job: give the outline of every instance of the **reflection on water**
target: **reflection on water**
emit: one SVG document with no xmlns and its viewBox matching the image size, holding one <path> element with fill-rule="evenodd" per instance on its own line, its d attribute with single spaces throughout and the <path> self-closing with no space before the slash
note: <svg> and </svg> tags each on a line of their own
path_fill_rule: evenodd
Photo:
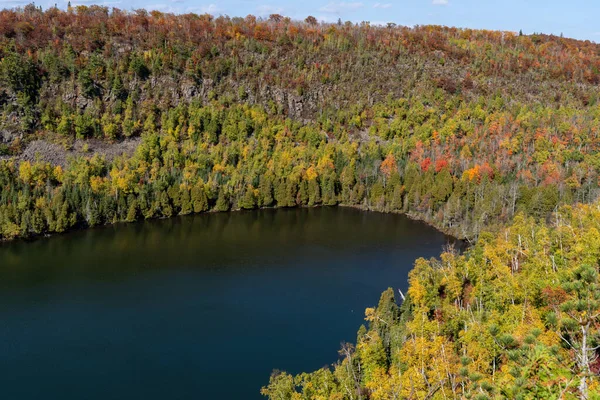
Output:
<svg viewBox="0 0 600 400">
<path fill-rule="evenodd" d="M 389 286 L 406 289 L 408 272 L 417 256 L 437 256 L 449 238 L 424 225 L 399 216 L 338 208 L 318 208 L 199 215 L 81 231 L 30 242 L 16 242 L 0 246 L 0 370 L 3 398 L 134 399 L 261 398 L 258 392 L 274 368 L 297 372 L 314 369 L 335 361 L 340 341 L 352 341 L 362 321 L 364 308 L 376 304 L 380 293 Z"/>
</svg>

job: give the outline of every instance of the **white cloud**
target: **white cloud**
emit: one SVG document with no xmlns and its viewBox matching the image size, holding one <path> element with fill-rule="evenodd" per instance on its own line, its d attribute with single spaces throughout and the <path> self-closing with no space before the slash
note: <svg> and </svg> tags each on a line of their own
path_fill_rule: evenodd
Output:
<svg viewBox="0 0 600 400">
<path fill-rule="evenodd" d="M 199 7 L 192 7 L 188 10 L 191 11 L 194 9 L 199 10 L 201 13 L 215 15 L 220 13 L 223 11 L 215 4 L 211 4 L 197 8 Z"/>
<path fill-rule="evenodd" d="M 380 2 L 373 4 L 373 8 L 386 9 L 388 9 L 392 7 L 393 5 L 390 3 L 378 3 Z"/>
<path fill-rule="evenodd" d="M 279 7 L 275 7 L 268 5 L 261 5 L 257 7 L 257 15 L 262 17 L 271 15 L 272 14 L 282 14 L 283 12 L 283 8 Z"/>
<path fill-rule="evenodd" d="M 449 1 L 447 0 L 433 0 L 432 3 L 432 4 L 437 5 L 448 5 L 449 3 Z"/>
<path fill-rule="evenodd" d="M 331 2 L 326 5 L 318 9 L 323 12 L 339 14 L 345 12 L 350 11 L 354 11 L 363 7 L 365 5 L 361 2 Z"/>
<path fill-rule="evenodd" d="M 205 6 L 190 6 L 184 9 L 186 13 L 206 14 L 210 14 L 215 16 L 222 14 L 223 10 L 214 4 L 210 4 Z M 181 3 L 187 0 L 170 0 L 175 3 Z"/>
</svg>

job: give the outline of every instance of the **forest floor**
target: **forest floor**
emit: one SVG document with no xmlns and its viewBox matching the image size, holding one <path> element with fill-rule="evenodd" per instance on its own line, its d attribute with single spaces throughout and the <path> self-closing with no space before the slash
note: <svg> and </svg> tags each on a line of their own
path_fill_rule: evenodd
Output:
<svg viewBox="0 0 600 400">
<path fill-rule="evenodd" d="M 58 143 L 41 139 L 34 140 L 27 144 L 23 152 L 16 156 L 0 156 L 0 160 L 14 157 L 18 162 L 23 161 L 42 161 L 65 167 L 71 157 L 86 156 L 90 156 L 96 154 L 103 156 L 109 161 L 121 155 L 132 156 L 141 140 L 139 137 L 113 143 L 97 139 L 79 140 L 74 141 L 68 148 Z"/>
</svg>

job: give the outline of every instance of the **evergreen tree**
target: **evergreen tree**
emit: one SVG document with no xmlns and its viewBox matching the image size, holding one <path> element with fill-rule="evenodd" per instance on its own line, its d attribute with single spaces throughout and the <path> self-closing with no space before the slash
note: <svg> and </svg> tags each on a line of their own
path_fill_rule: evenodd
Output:
<svg viewBox="0 0 600 400">
<path fill-rule="evenodd" d="M 191 200 L 194 213 L 199 213 L 208 210 L 208 200 L 204 186 L 201 182 L 192 187 L 191 192 Z"/>
<path fill-rule="evenodd" d="M 219 211 L 221 212 L 228 211 L 230 207 L 230 204 L 226 194 L 224 190 L 220 188 L 215 206 L 215 211 Z"/>
</svg>

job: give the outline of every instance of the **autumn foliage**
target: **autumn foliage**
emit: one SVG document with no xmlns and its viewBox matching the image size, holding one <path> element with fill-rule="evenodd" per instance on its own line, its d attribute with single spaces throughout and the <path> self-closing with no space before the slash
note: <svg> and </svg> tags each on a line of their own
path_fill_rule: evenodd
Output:
<svg viewBox="0 0 600 400">
<path fill-rule="evenodd" d="M 297 22 L 283 16 L 235 18 L 112 9 L 100 6 L 78 6 L 65 11 L 30 6 L 0 12 L 0 100 L 1 158 L 18 157 L 12 162 L 6 161 L 1 170 L 0 235 L 4 238 L 59 232 L 77 225 L 95 225 L 199 211 L 278 206 L 349 204 L 367 209 L 407 212 L 457 236 L 476 239 L 483 229 L 499 228 L 520 212 L 542 219 L 559 205 L 594 201 L 600 192 L 598 73 L 600 54 L 596 44 L 559 37 L 431 26 L 407 27 L 344 23 L 318 23 L 313 17 Z M 107 159 L 79 153 L 80 159 L 61 164 L 62 178 L 53 175 L 53 154 L 40 154 L 19 165 L 22 152 L 36 139 L 71 148 L 90 139 L 107 143 L 141 141 L 140 149 L 129 159 Z"/>
<path fill-rule="evenodd" d="M 384 292 L 377 307 L 365 310 L 365 324 L 359 330 L 355 348 L 345 345 L 340 353 L 343 358 L 331 367 L 293 377 L 285 373 L 274 374 L 262 391 L 272 400 L 285 393 L 292 398 L 367 398 L 371 399 L 422 398 L 440 399 L 455 398 L 559 398 L 570 399 L 595 398 L 600 391 L 596 348 L 600 331 L 600 276 L 598 260 L 600 245 L 600 215 L 597 204 L 589 206 L 563 207 L 554 214 L 552 224 L 538 223 L 519 214 L 510 225 L 496 235 L 488 234 L 462 255 L 453 250 L 443 253 L 439 259 L 418 259 L 410 275 L 410 287 L 402 300 L 391 288 Z M 313 386 L 319 388 L 319 396 L 311 396 Z"/>
</svg>

